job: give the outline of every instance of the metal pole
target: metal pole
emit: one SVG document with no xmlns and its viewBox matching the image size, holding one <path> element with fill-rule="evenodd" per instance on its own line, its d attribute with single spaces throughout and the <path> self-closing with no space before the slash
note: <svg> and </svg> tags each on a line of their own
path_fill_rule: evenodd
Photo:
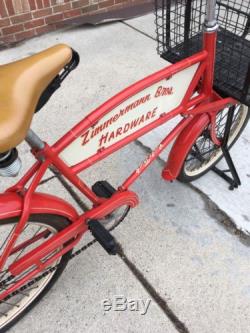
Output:
<svg viewBox="0 0 250 333">
<path fill-rule="evenodd" d="M 190 32 L 191 20 L 191 12 L 192 0 L 187 0 L 186 6 L 185 9 L 185 15 L 184 32 L 184 36 L 185 52 L 187 52 L 186 56 L 187 56 L 191 55 L 189 54 L 188 43 L 190 39 L 193 36 L 189 36 Z"/>
<path fill-rule="evenodd" d="M 217 27 L 216 12 L 216 0 L 207 0 L 206 13 L 205 23 L 205 27 L 210 28 L 212 28 Z"/>
<path fill-rule="evenodd" d="M 45 147 L 45 145 L 43 141 L 30 129 L 29 130 L 25 139 L 26 142 L 33 148 L 35 148 L 41 150 Z"/>
<path fill-rule="evenodd" d="M 170 30 L 171 32 L 171 0 L 167 0 L 166 7 L 166 41 L 167 51 L 170 49 L 171 45 L 171 41 L 170 39 L 171 35 Z M 163 19 L 165 14 L 164 11 L 164 1 L 162 1 L 162 11 Z M 165 26 L 164 28 L 163 26 L 163 36 L 164 34 Z"/>
</svg>

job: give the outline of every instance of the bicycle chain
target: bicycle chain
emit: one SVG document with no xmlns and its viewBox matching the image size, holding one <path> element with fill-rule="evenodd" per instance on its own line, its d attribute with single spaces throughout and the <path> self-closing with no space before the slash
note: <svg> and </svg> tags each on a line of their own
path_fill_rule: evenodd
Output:
<svg viewBox="0 0 250 333">
<path fill-rule="evenodd" d="M 58 264 L 48 269 L 40 275 L 27 283 L 17 290 L 13 292 L 7 296 L 2 300 L 0 300 L 0 304 L 5 302 L 11 298 L 24 291 L 35 283 L 39 281 L 45 277 L 49 274 L 55 271 L 58 267 L 60 263 L 58 263 Z M 71 254 L 68 260 L 69 261 L 79 255 L 84 251 L 98 241 L 94 239 L 75 252 Z M 5 284 L 12 281 L 15 277 L 16 276 L 10 275 L 9 277 L 1 282 L 0 283 L 0 289 L 5 289 L 6 285 Z M 121 222 L 125 219 L 129 211 L 129 208 L 122 219 L 112 227 L 109 230 L 109 232 L 113 231 L 115 228 L 119 226 Z"/>
<path fill-rule="evenodd" d="M 23 286 L 17 290 L 13 292 L 7 296 L 2 300 L 0 302 L 1 303 L 5 302 L 11 298 L 24 291 L 28 288 L 35 284 L 34 283 L 38 282 L 49 274 L 55 271 L 58 267 L 60 263 L 58 263 L 58 264 L 48 269 L 47 270 L 37 277 L 33 279 Z M 90 242 L 72 254 L 70 256 L 68 261 L 69 261 L 79 255 L 88 248 L 98 241 L 95 239 Z M 6 285 L 5 284 L 12 281 L 12 280 L 16 277 L 11 275 L 0 283 L 0 287 L 1 289 L 6 287 Z"/>
</svg>

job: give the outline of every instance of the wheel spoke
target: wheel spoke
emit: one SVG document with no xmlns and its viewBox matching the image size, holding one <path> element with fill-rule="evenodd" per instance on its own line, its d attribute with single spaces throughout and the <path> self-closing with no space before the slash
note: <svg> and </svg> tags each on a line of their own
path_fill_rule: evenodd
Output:
<svg viewBox="0 0 250 333">
<path fill-rule="evenodd" d="M 7 317 L 9 316 L 5 313 L 1 312 L 0 312 L 1 315 Z"/>
<path fill-rule="evenodd" d="M 20 307 L 16 302 L 16 304 L 5 301 L 0 301 L 0 304 L 3 303 L 8 305 L 11 306 L 19 308 Z"/>
<path fill-rule="evenodd" d="M 0 278 L 0 282 L 6 274 L 7 274 L 8 270 L 7 268 L 6 270 L 1 273 L 3 273 Z"/>
<path fill-rule="evenodd" d="M 196 150 L 196 155 L 201 162 L 204 160 L 204 159 L 199 148 L 198 148 L 197 144 L 194 144 L 195 152 Z"/>
<path fill-rule="evenodd" d="M 1 247 L 0 248 L 0 252 L 1 252 L 7 241 L 14 230 L 15 229 L 15 225 L 14 225 L 11 230 L 8 234 L 8 235 L 4 241 Z"/>
<path fill-rule="evenodd" d="M 13 263 L 17 261 L 26 248 L 27 247 L 23 247 L 23 248 L 18 254 L 14 260 L 14 262 Z M 41 230 L 42 228 L 41 226 L 34 234 L 30 239 L 34 238 Z M 24 228 L 26 229 L 26 228 L 28 225 Z"/>
</svg>

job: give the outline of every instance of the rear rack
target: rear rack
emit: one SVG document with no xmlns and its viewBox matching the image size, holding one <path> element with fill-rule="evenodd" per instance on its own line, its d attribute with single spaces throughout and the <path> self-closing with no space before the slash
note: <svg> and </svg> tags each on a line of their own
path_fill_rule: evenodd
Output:
<svg viewBox="0 0 250 333">
<path fill-rule="evenodd" d="M 231 96 L 250 107 L 250 0 L 217 0 L 216 12 L 218 21 L 220 26 L 218 33 L 214 87 L 222 96 Z M 172 63 L 175 63 L 201 50 L 202 48 L 202 31 L 205 18 L 206 0 L 155 0 L 156 10 L 156 26 L 158 46 L 158 52 L 162 58 Z"/>
</svg>

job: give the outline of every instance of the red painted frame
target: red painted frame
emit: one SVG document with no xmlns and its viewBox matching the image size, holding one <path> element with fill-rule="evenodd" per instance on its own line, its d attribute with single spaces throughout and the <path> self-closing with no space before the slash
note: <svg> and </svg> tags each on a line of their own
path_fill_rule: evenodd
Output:
<svg viewBox="0 0 250 333">
<path fill-rule="evenodd" d="M 34 269 L 7 290 L 0 295 L 0 300 L 18 288 L 45 268 L 62 255 L 74 247 L 88 229 L 87 220 L 101 218 L 107 215 L 117 208 L 124 205 L 135 207 L 138 203 L 137 195 L 129 190 L 130 185 L 140 176 L 168 145 L 171 141 L 183 134 L 190 125 L 200 124 L 188 144 L 192 144 L 201 130 L 200 126 L 211 123 L 211 136 L 215 144 L 221 145 L 215 134 L 215 118 L 218 111 L 230 104 L 236 104 L 235 100 L 231 98 L 223 99 L 213 91 L 213 78 L 216 41 L 216 32 L 211 33 L 204 33 L 204 47 L 202 51 L 176 64 L 165 68 L 147 77 L 124 90 L 106 102 L 91 113 L 52 146 L 45 144 L 45 149 L 32 151 L 37 160 L 33 166 L 17 184 L 7 190 L 0 198 L 0 216 L 12 217 L 14 212 L 19 207 L 18 215 L 20 219 L 5 248 L 0 259 L 0 269 L 3 267 L 9 255 L 16 252 L 21 245 L 15 246 L 17 240 L 27 222 L 29 215 L 34 212 L 34 198 L 36 189 L 49 166 L 52 165 L 82 193 L 92 202 L 93 208 L 80 216 L 66 203 L 60 202 L 61 213 L 71 220 L 71 224 L 63 230 L 21 258 L 9 267 L 11 275 L 17 275 L 34 265 Z M 198 68 L 180 105 L 170 112 L 162 114 L 158 119 L 109 147 L 102 150 L 90 158 L 72 167 L 67 166 L 62 160 L 59 155 L 69 144 L 93 125 L 105 115 L 130 97 L 159 81 L 170 77 L 199 62 Z M 140 166 L 124 181 L 111 198 L 107 199 L 100 198 L 76 175 L 81 171 L 91 166 L 134 140 L 178 115 L 182 115 L 183 119 L 176 126 L 162 141 Z M 49 208 L 45 204 L 46 198 L 37 199 L 37 203 L 46 206 L 43 211 L 50 212 Z M 42 262 L 43 258 L 50 253 L 54 252 L 57 248 L 58 250 L 49 260 Z M 174 160 L 170 167 L 174 170 L 179 169 L 178 160 Z M 53 201 L 54 207 L 58 209 L 58 200 L 54 197 Z M 186 151 L 179 149 L 178 153 L 181 157 L 185 155 Z M 165 169 L 165 178 L 171 179 L 170 173 Z M 35 239 L 31 239 L 29 243 L 35 242 L 40 236 Z M 11 205 L 9 201 L 10 195 L 12 195 Z M 198 121 L 202 116 L 203 122 Z M 196 91 L 196 97 L 192 97 Z M 9 206 L 9 211 L 5 209 Z"/>
</svg>

